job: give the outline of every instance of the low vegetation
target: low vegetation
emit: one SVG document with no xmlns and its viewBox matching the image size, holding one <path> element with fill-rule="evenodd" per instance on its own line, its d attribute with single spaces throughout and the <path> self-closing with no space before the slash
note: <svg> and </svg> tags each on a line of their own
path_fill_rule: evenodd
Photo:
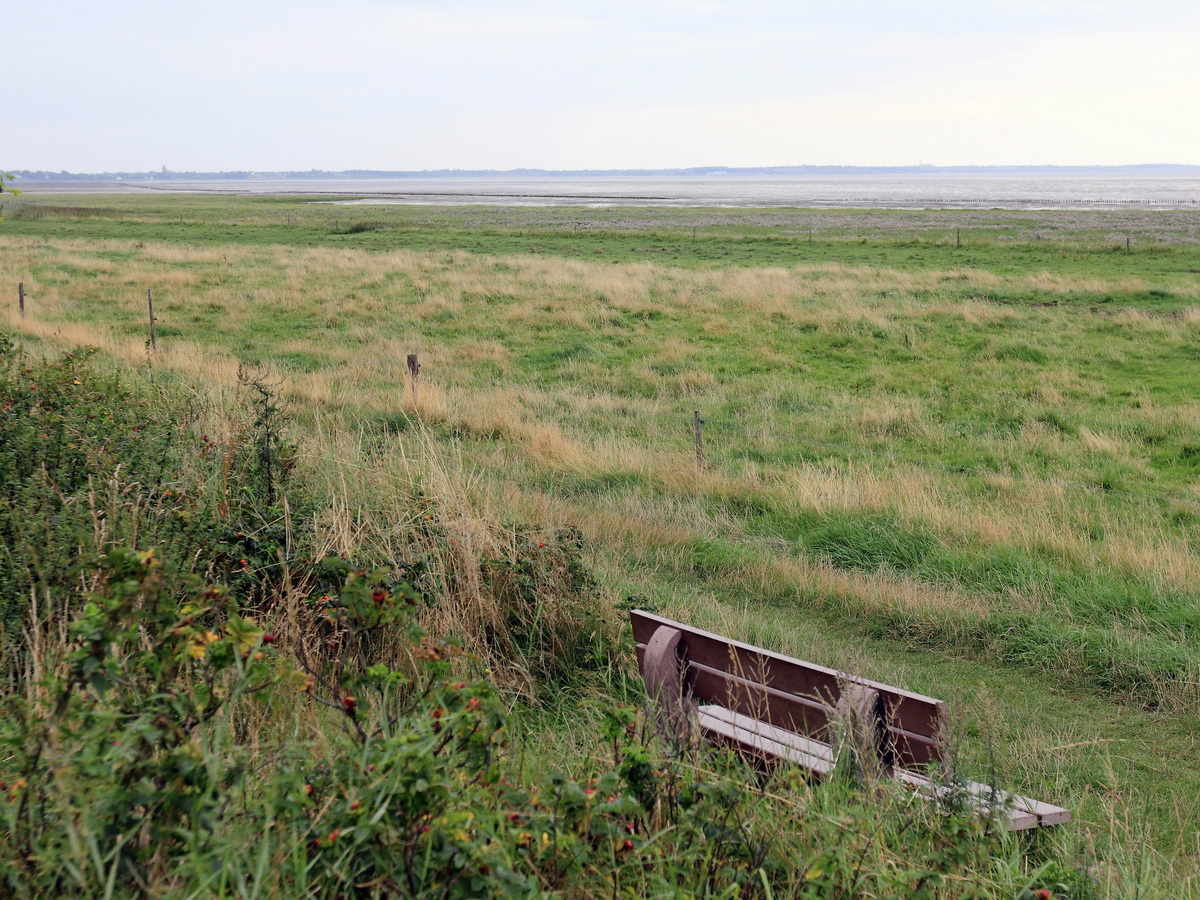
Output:
<svg viewBox="0 0 1200 900">
<path fill-rule="evenodd" d="M 375 570 L 326 552 L 307 529 L 331 512 L 289 478 L 291 449 L 273 439 L 270 392 L 256 380 L 247 403 L 228 418 L 176 388 L 131 387 L 75 355 L 36 363 L 5 345 L 3 356 L 7 596 L 30 600 L 6 607 L 0 801 L 0 885 L 12 896 L 464 896 L 643 896 L 703 888 L 713 896 L 821 896 L 859 893 L 977 896 L 1054 888 L 1061 896 L 1088 896 L 1090 876 L 1047 859 L 1030 869 L 1018 845 L 990 823 L 949 804 L 943 811 L 899 795 L 882 803 L 849 778 L 814 789 L 788 771 L 767 778 L 728 759 L 662 743 L 631 708 L 602 709 L 590 751 L 565 771 L 525 762 L 535 735 L 510 734 L 510 703 L 537 703 L 534 691 L 575 691 L 600 681 L 616 694 L 629 657 L 581 561 L 577 535 L 544 536 L 509 528 L 510 557 L 464 556 L 444 496 L 411 486 L 406 548 Z M 428 627 L 451 624 L 471 641 L 436 636 Z"/>
<path fill-rule="evenodd" d="M 583 211 L 580 230 L 523 211 L 350 208 L 267 199 L 114 198 L 93 216 L 24 196 L 0 226 L 7 271 L 26 284 L 28 316 L 4 312 L 26 355 L 5 349 L 3 622 L 8 685 L 9 885 L 102 893 L 109 883 L 159 894 L 336 892 L 352 880 L 367 895 L 493 890 L 635 896 L 705 886 L 713 896 L 1019 896 L 1045 889 L 1059 896 L 1186 895 L 1197 888 L 1194 848 L 1200 774 L 1192 764 L 1200 665 L 1196 634 L 1199 493 L 1194 363 L 1200 328 L 1196 217 L 982 214 L 869 214 L 854 234 L 851 214 L 736 211 Z M 845 780 L 814 788 L 781 771 L 764 781 L 732 761 L 664 746 L 626 710 L 640 695 L 617 605 L 642 604 L 764 646 L 950 699 L 963 772 L 1074 808 L 1078 823 L 1030 847 L 963 815 L 874 798 Z M 418 852 L 425 875 L 403 885 L 394 859 Z M 117 723 L 153 733 L 111 747 L 101 739 Z M 154 290 L 159 349 L 148 351 L 145 290 Z M 692 411 L 704 416 L 704 468 L 694 462 Z M 419 351 L 422 380 L 410 385 L 404 356 Z M 129 777 L 88 784 L 88 771 L 129 771 Z M 400 758 L 426 786 L 396 782 Z M 131 631 L 132 609 L 157 611 Z"/>
</svg>

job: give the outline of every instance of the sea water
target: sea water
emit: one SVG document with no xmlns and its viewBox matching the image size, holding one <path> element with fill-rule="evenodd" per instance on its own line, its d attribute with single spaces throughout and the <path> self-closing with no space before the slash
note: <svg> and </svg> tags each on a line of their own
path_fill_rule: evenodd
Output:
<svg viewBox="0 0 1200 900">
<path fill-rule="evenodd" d="M 1184 176 L 1103 175 L 882 174 L 834 176 L 533 176 L 349 178 L 308 178 L 250 177 L 245 179 L 190 181 L 176 179 L 109 182 L 24 182 L 19 186 L 31 192 L 97 192 L 150 193 L 154 192 L 286 194 L 322 195 L 336 202 L 452 205 L 561 206 L 870 208 L 1141 209 L 1200 209 L 1200 178 Z"/>
</svg>

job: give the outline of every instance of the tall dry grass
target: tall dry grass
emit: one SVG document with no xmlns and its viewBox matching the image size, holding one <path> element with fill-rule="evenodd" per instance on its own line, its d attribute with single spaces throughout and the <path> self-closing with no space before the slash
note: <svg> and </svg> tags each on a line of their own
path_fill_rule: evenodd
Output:
<svg viewBox="0 0 1200 900">
<path fill-rule="evenodd" d="M 792 324 L 836 333 L 867 327 L 898 332 L 927 316 L 955 316 L 967 324 L 1002 323 L 1033 314 L 997 304 L 916 300 L 942 289 L 1060 294 L 1143 289 L 1141 281 L 1102 282 L 1083 276 L 1041 274 L 1005 277 L 978 270 L 904 272 L 830 265 L 697 271 L 529 257 L 486 258 L 463 253 L 365 252 L 359 250 L 225 247 L 220 250 L 148 243 L 120 264 L 99 255 L 130 251 L 120 242 L 39 241 L 7 237 L 2 243 L 11 270 L 26 279 L 32 315 L 20 320 L 12 307 L 3 307 L 4 327 L 55 345 L 89 344 L 132 364 L 146 361 L 144 288 L 153 288 L 167 325 L 198 309 L 218 310 L 212 333 L 165 338 L 153 364 L 187 378 L 232 387 L 239 361 L 233 346 L 243 334 L 254 344 L 264 317 L 308 317 L 287 336 L 262 338 L 265 352 L 317 353 L 327 363 L 313 371 L 286 371 L 286 390 L 299 406 L 357 414 L 413 412 L 423 420 L 502 440 L 500 453 L 517 472 L 634 477 L 677 497 L 695 495 L 716 502 L 753 492 L 769 495 L 783 510 L 887 511 L 937 528 L 958 539 L 1052 554 L 1070 565 L 1103 566 L 1181 589 L 1195 583 L 1199 568 L 1193 548 L 1133 506 L 1097 511 L 1073 503 L 1069 492 L 1051 485 L 997 480 L 995 499 L 965 493 L 960 477 L 893 464 L 803 465 L 774 470 L 760 464 L 694 478 L 675 424 L 664 418 L 675 400 L 720 406 L 737 389 L 709 372 L 686 337 L 658 345 L 654 355 L 619 374 L 657 387 L 661 399 L 621 396 L 602 387 L 613 376 L 593 361 L 571 362 L 563 371 L 598 385 L 594 391 L 557 383 L 534 386 L 503 380 L 519 361 L 511 343 L 486 336 L 486 321 L 498 319 L 513 327 L 602 333 L 618 315 L 706 321 L 709 334 L 755 343 L 750 323 L 774 316 Z M 830 397 L 864 439 L 936 438 L 920 398 L 878 394 Z M 1033 423 L 1021 430 L 1020 443 L 1050 452 L 1079 451 L 1139 466 L 1129 436 L 1085 427 L 1072 438 Z M 1162 340 L 1189 340 L 1198 316 L 1169 319 L 1128 313 L 1115 320 L 1120 327 Z M 1071 372 L 1049 372 L 1039 392 L 1048 405 L 1090 388 Z M 1150 425 L 1200 428 L 1200 408 L 1175 406 L 1165 413 L 1149 405 L 1143 416 Z M 415 399 L 406 386 L 405 354 L 419 348 L 426 374 Z M 756 445 L 768 453 L 779 442 L 769 434 L 782 417 L 767 404 Z M 597 522 L 610 515 L 619 522 L 631 500 L 596 496 Z M 644 417 L 637 438 L 622 435 L 629 414 Z M 692 511 L 707 529 L 723 526 L 710 512 Z M 678 511 L 660 512 L 668 532 Z M 485 365 L 497 384 L 473 374 Z M 765 342 L 759 352 L 768 360 L 778 355 Z M 1115 538 L 1098 543 L 1092 536 L 1100 529 Z M 1033 594 L 1014 601 L 1036 606 Z"/>
</svg>

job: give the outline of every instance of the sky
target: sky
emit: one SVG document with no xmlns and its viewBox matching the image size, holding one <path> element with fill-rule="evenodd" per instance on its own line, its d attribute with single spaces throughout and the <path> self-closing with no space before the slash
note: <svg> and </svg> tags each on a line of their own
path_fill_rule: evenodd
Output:
<svg viewBox="0 0 1200 900">
<path fill-rule="evenodd" d="M 1110 165 L 1149 163 L 1200 164 L 1200 6 L 1195 0 L 995 0 L 842 0 L 775 2 L 464 0 L 171 0 L 7 0 L 0 24 L 0 168 L 60 171 L 383 170 L 820 165 Z"/>
</svg>

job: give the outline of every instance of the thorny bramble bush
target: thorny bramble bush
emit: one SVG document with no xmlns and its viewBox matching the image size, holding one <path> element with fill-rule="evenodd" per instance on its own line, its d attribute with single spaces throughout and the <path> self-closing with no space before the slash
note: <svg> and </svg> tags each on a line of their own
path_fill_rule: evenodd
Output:
<svg viewBox="0 0 1200 900">
<path fill-rule="evenodd" d="M 58 614 L 52 603 L 77 596 L 81 551 L 101 553 L 114 546 L 153 546 L 168 566 L 161 576 L 176 590 L 188 571 L 234 586 L 247 604 L 269 597 L 280 576 L 280 553 L 286 549 L 284 516 L 274 503 L 291 470 L 293 449 L 279 436 L 279 413 L 265 383 L 251 378 L 247 384 L 255 393 L 251 421 L 230 420 L 223 436 L 202 431 L 206 407 L 182 391 L 132 390 L 118 377 L 91 363 L 92 350 L 78 350 L 44 361 L 20 352 L 7 337 L 0 335 L 0 639 L 11 679 L 29 666 L 19 640 L 22 630 L 43 626 Z"/>
</svg>

